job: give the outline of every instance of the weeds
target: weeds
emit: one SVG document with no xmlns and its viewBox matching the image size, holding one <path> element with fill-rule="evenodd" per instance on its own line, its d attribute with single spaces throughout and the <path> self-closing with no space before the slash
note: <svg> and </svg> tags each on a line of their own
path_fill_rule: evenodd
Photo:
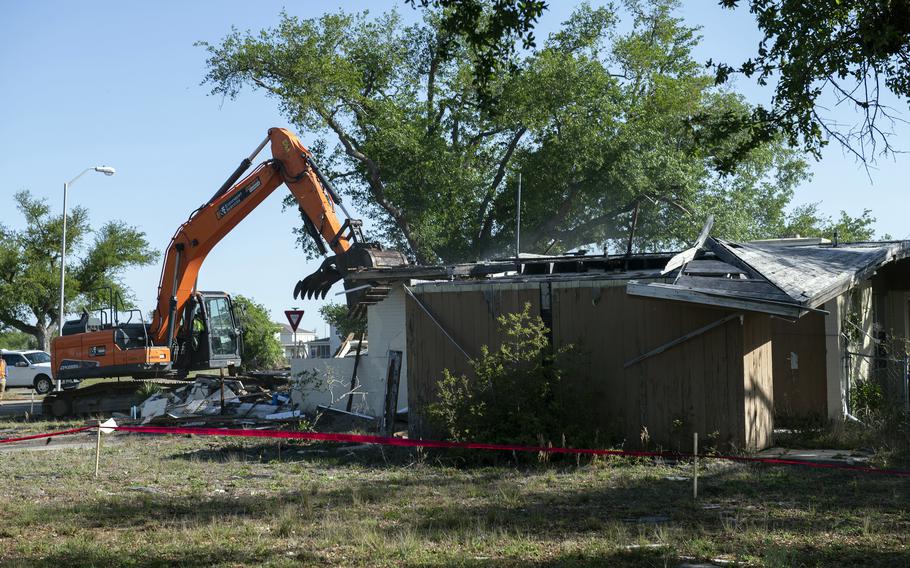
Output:
<svg viewBox="0 0 910 568">
<path fill-rule="evenodd" d="M 905 529 L 910 522 L 910 487 L 903 479 L 734 464 L 708 468 L 700 479 L 705 499 L 693 503 L 689 485 L 665 479 L 680 474 L 679 467 L 605 456 L 593 466 L 576 467 L 570 463 L 453 467 L 428 460 L 418 466 L 413 452 L 372 452 L 348 453 L 325 444 L 323 453 L 286 452 L 282 462 L 238 459 L 238 453 L 268 456 L 277 450 L 269 441 L 243 446 L 215 439 L 124 437 L 102 452 L 103 476 L 93 478 L 93 450 L 23 451 L 0 454 L 0 566 L 210 565 L 239 566 L 327 565 L 368 566 L 493 564 L 497 566 L 542 565 L 677 566 L 682 556 L 706 563 L 718 557 L 751 565 L 910 565 Z M 155 491 L 138 493 L 129 487 L 147 487 Z"/>
</svg>

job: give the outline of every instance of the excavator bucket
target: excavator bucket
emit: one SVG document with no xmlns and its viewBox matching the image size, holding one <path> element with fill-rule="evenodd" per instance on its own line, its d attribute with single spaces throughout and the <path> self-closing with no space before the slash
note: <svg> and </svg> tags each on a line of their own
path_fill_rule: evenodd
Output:
<svg viewBox="0 0 910 568">
<path fill-rule="evenodd" d="M 343 279 L 350 273 L 359 269 L 399 267 L 409 265 L 403 254 L 397 251 L 387 251 L 378 246 L 372 245 L 355 244 L 352 248 L 345 252 L 326 258 L 320 267 L 313 273 L 297 283 L 294 290 L 294 298 L 325 298 L 330 288 L 337 282 Z M 359 294 L 348 294 L 348 306 L 355 306 L 358 302 Z"/>
</svg>

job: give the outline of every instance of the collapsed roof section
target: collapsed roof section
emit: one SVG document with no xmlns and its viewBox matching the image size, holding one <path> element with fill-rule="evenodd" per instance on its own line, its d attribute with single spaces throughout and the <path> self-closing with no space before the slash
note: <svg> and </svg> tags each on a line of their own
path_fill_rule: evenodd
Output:
<svg viewBox="0 0 910 568">
<path fill-rule="evenodd" d="M 811 311 L 823 311 L 820 307 L 869 277 L 881 266 L 910 256 L 910 241 L 855 243 L 838 245 L 819 239 L 785 239 L 737 243 L 709 237 L 714 220 L 710 217 L 693 247 L 680 253 L 656 253 L 625 255 L 588 255 L 583 253 L 558 256 L 522 255 L 516 258 L 462 264 L 362 269 L 346 276 L 346 292 L 361 291 L 358 310 L 382 300 L 395 283 L 417 281 L 476 282 L 480 280 L 500 283 L 569 280 L 627 280 L 628 295 L 694 303 L 770 314 L 794 320 Z"/>
<path fill-rule="evenodd" d="M 754 311 L 795 319 L 810 311 L 819 311 L 819 307 L 869 277 L 881 266 L 907 257 L 910 253 L 910 241 L 863 243 L 854 243 L 842 245 L 822 244 L 783 246 L 778 242 L 736 243 L 708 237 L 690 256 L 671 268 L 676 272 L 675 282 L 671 283 L 631 281 L 626 288 L 630 295 L 664 299 Z"/>
<path fill-rule="evenodd" d="M 450 265 L 421 266 L 415 265 L 402 267 L 361 269 L 350 273 L 345 279 L 346 292 L 361 292 L 357 310 L 376 303 L 386 297 L 392 285 L 398 282 L 427 281 L 476 282 L 480 280 L 494 280 L 498 282 L 524 282 L 540 280 L 618 279 L 622 280 L 663 278 L 661 272 L 674 253 L 654 253 L 630 255 L 589 255 L 581 253 L 561 256 L 522 255 L 516 258 Z"/>
</svg>

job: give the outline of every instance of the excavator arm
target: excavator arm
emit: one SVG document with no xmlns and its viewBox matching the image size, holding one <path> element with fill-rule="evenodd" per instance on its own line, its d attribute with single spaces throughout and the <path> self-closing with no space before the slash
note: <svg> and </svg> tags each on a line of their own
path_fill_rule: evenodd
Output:
<svg viewBox="0 0 910 568">
<path fill-rule="evenodd" d="M 184 308 L 194 293 L 199 271 L 204 260 L 213 247 L 278 187 L 283 184 L 287 185 L 299 205 L 307 232 L 313 237 L 321 251 L 326 252 L 326 244 L 334 254 L 312 275 L 298 283 L 294 296 L 325 296 L 329 288 L 350 270 L 357 267 L 392 266 L 407 264 L 402 254 L 394 251 L 382 251 L 380 246 L 364 244 L 359 221 L 351 219 L 329 181 L 321 174 L 310 153 L 292 132 L 279 128 L 272 128 L 265 139 L 206 203 L 199 207 L 175 233 L 167 250 L 158 289 L 158 300 L 150 327 L 152 339 L 156 345 L 172 345 Z M 260 164 L 246 177 L 239 179 L 248 170 L 256 156 L 266 145 L 270 145 L 273 158 Z M 345 213 L 346 220 L 341 223 L 336 212 L 336 205 Z"/>
</svg>

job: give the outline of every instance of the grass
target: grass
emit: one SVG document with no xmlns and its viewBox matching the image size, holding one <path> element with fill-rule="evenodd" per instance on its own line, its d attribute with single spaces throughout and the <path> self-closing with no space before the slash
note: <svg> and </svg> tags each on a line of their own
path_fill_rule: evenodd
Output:
<svg viewBox="0 0 910 568">
<path fill-rule="evenodd" d="M 787 430 L 775 434 L 775 445 L 796 449 L 827 449 L 862 450 L 872 455 L 871 465 L 882 468 L 897 468 L 910 469 L 910 414 L 903 412 L 878 412 L 865 415 L 862 422 L 846 421 L 792 421 L 786 424 Z"/>
<path fill-rule="evenodd" d="M 699 501 L 692 501 L 690 483 L 666 479 L 690 474 L 687 466 L 621 459 L 557 460 L 548 464 L 516 464 L 510 454 L 489 465 L 468 466 L 446 454 L 270 441 L 191 437 L 158 437 L 116 434 L 106 438 L 100 478 L 93 478 L 94 451 L 83 449 L 0 452 L 0 566 L 329 566 L 676 566 L 684 559 L 703 561 L 720 558 L 751 566 L 910 566 L 910 480 L 794 468 L 718 463 L 702 466 Z M 0 431 L 25 426 L 6 422 Z M 68 425 L 53 423 L 42 426 L 55 430 Z M 91 441 L 93 434 L 76 436 L 79 441 Z"/>
</svg>

